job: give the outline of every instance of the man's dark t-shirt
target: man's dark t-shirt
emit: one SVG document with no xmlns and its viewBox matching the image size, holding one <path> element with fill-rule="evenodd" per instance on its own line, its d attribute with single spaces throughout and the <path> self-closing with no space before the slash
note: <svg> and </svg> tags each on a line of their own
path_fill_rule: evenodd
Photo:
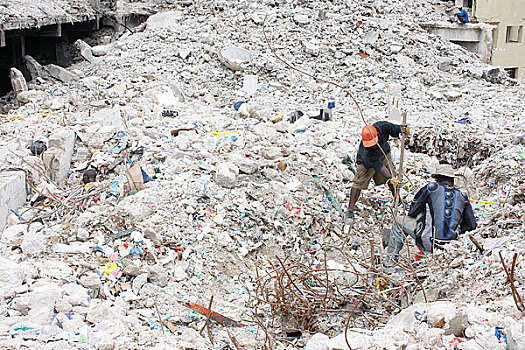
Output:
<svg viewBox="0 0 525 350">
<path fill-rule="evenodd" d="M 378 173 L 383 166 L 383 161 L 384 155 L 379 147 L 364 147 L 363 143 L 361 140 L 356 160 L 356 164 L 362 164 L 368 168 L 372 168 Z M 378 143 L 386 155 L 390 152 L 390 146 L 388 142 L 390 136 L 398 138 L 401 131 L 400 126 L 386 121 L 380 121 L 373 124 L 377 131 L 378 135 Z"/>
</svg>

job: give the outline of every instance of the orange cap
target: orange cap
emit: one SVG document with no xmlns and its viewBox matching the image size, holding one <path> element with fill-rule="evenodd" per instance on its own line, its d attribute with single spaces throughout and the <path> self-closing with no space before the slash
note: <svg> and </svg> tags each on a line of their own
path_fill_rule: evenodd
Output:
<svg viewBox="0 0 525 350">
<path fill-rule="evenodd" d="M 364 146 L 367 147 L 371 147 L 377 144 L 378 142 L 378 138 L 377 129 L 372 125 L 366 125 L 362 130 L 362 141 Z"/>
</svg>

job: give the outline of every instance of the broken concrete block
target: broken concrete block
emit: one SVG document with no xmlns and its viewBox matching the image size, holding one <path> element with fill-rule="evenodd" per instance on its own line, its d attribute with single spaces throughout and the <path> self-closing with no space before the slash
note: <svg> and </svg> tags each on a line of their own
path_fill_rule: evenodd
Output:
<svg viewBox="0 0 525 350">
<path fill-rule="evenodd" d="M 26 177 L 24 172 L 20 171 L 5 171 L 0 173 L 0 231 L 2 231 L 7 223 L 7 219 L 10 213 L 10 210 L 18 210 L 25 202 L 27 193 L 26 192 Z"/>
<path fill-rule="evenodd" d="M 93 56 L 97 57 L 106 56 L 108 53 L 108 46 L 103 45 L 99 45 L 91 48 L 92 54 Z"/>
<path fill-rule="evenodd" d="M 64 129 L 57 132 L 50 137 L 48 143 L 48 149 L 44 154 L 44 163 L 46 167 L 50 172 L 51 178 L 56 181 L 61 185 L 63 185 L 67 179 L 74 150 L 76 137 L 74 131 Z"/>
<path fill-rule="evenodd" d="M 46 239 L 42 232 L 32 229 L 24 235 L 23 241 L 21 245 L 22 252 L 26 255 L 31 256 L 38 255 L 42 253 L 46 250 Z"/>
<path fill-rule="evenodd" d="M 16 263 L 10 260 L 0 256 L 0 267 L 2 272 L 0 275 L 0 296 L 4 297 L 11 294 L 14 289 L 22 285 L 25 279 L 24 272 L 22 268 Z"/>
<path fill-rule="evenodd" d="M 303 40 L 302 42 L 305 52 L 309 54 L 314 56 L 318 56 L 320 51 L 320 46 L 317 45 L 313 43 L 306 41 Z"/>
<path fill-rule="evenodd" d="M 24 91 L 20 92 L 17 96 L 17 100 L 22 104 L 33 103 L 37 104 L 40 103 L 50 96 L 46 92 L 39 90 L 27 90 L 29 91 Z"/>
<path fill-rule="evenodd" d="M 21 92 L 26 91 L 28 90 L 27 83 L 22 73 L 17 69 L 13 67 L 13 68 L 10 69 L 10 73 L 11 83 L 13 89 L 17 95 Z"/>
<path fill-rule="evenodd" d="M 46 75 L 44 72 L 43 66 L 32 57 L 33 56 L 26 55 L 24 58 L 26 66 L 28 70 L 31 75 L 32 80 L 34 80 L 40 77 L 45 77 Z"/>
<path fill-rule="evenodd" d="M 309 23 L 310 21 L 308 15 L 302 14 L 296 14 L 294 17 L 294 21 L 299 24 L 303 24 L 304 25 Z"/>
<path fill-rule="evenodd" d="M 76 74 L 62 67 L 52 64 L 50 64 L 46 66 L 46 67 L 48 71 L 51 76 L 52 77 L 63 82 L 73 82 L 79 80 L 79 76 Z"/>
<path fill-rule="evenodd" d="M 234 154 L 229 157 L 230 162 L 234 164 L 238 167 L 240 172 L 247 174 L 252 174 L 256 172 L 258 170 L 259 166 L 258 162 L 246 157 L 241 154 Z"/>
<path fill-rule="evenodd" d="M 163 28 L 172 28 L 176 29 L 178 25 L 179 20 L 183 19 L 184 15 L 181 11 L 166 11 L 168 12 L 159 13 L 149 17 L 146 23 L 147 30 L 157 30 Z"/>
<path fill-rule="evenodd" d="M 307 343 L 305 347 L 305 350 L 328 350 L 328 347 L 327 343 L 330 338 L 326 335 L 319 333 L 313 335 Z"/>
<path fill-rule="evenodd" d="M 75 43 L 75 47 L 77 47 L 80 52 L 81 56 L 89 62 L 93 64 L 99 63 L 100 59 L 96 57 L 94 57 L 91 46 L 79 38 Z"/>
<path fill-rule="evenodd" d="M 500 83 L 504 81 L 507 77 L 507 74 L 505 70 L 501 67 L 490 67 L 492 68 L 485 69 L 483 73 L 483 78 L 488 81 L 494 83 Z"/>
<path fill-rule="evenodd" d="M 457 90 L 447 90 L 443 92 L 443 95 L 447 100 L 452 101 L 459 99 L 462 95 L 462 92 Z"/>
<path fill-rule="evenodd" d="M 239 168 L 233 164 L 228 162 L 224 162 L 217 165 L 217 182 L 220 186 L 228 188 L 232 188 L 237 186 L 237 178 L 239 174 Z"/>
</svg>

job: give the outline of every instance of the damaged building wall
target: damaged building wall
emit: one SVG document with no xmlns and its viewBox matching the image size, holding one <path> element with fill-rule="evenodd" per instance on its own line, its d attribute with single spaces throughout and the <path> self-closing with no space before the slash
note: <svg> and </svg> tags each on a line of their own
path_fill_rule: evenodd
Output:
<svg viewBox="0 0 525 350">
<path fill-rule="evenodd" d="M 525 82 L 525 1 L 517 0 L 475 0 L 475 15 L 478 21 L 493 24 L 497 26 L 497 30 L 494 36 L 494 47 L 491 61 L 493 65 L 501 66 L 509 70 L 511 76 Z"/>
</svg>

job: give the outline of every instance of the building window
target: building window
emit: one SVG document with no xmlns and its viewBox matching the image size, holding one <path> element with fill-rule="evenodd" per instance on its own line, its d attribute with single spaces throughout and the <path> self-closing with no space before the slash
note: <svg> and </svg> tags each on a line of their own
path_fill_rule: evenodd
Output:
<svg viewBox="0 0 525 350">
<path fill-rule="evenodd" d="M 517 72 L 518 68 L 516 67 L 512 68 L 504 68 L 507 73 L 509 77 L 509 78 L 516 79 L 517 77 Z"/>
<path fill-rule="evenodd" d="M 473 1 L 475 0 L 463 0 L 463 7 L 471 9 L 473 8 Z"/>
<path fill-rule="evenodd" d="M 506 42 L 508 43 L 512 43 L 521 42 L 523 29 L 523 26 L 507 26 L 506 37 Z"/>
</svg>

